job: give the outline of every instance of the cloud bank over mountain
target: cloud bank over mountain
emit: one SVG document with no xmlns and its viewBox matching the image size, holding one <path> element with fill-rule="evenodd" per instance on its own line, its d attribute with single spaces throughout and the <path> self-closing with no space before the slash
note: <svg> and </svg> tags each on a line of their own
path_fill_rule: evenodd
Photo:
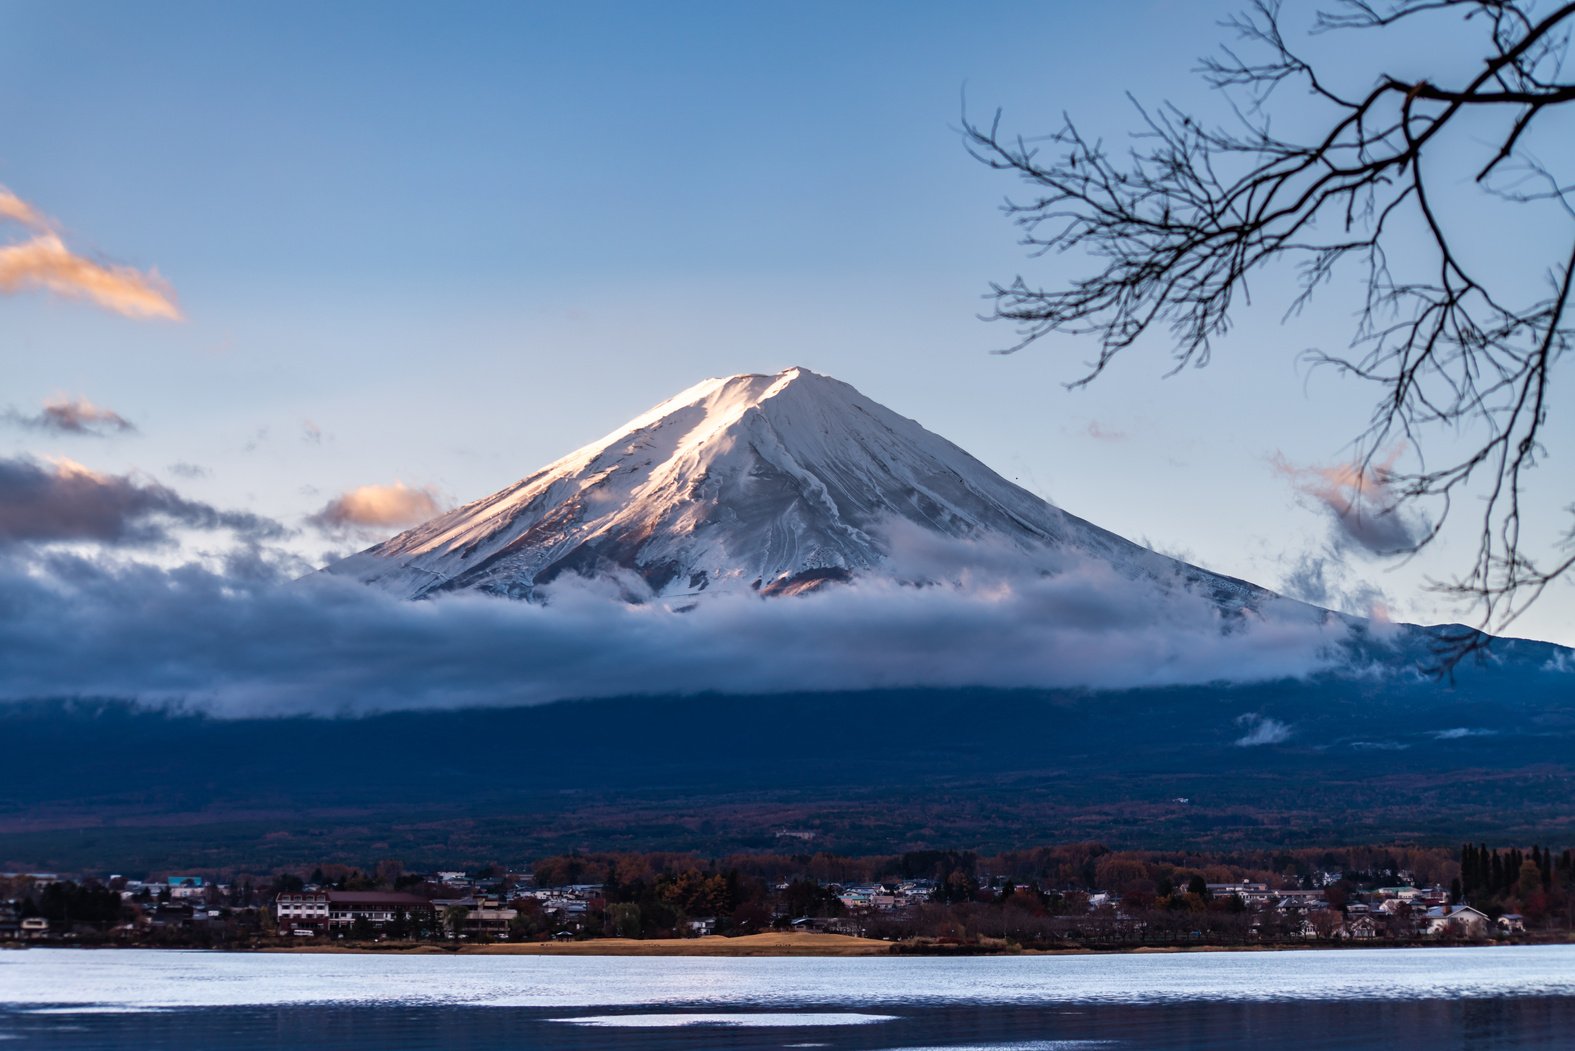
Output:
<svg viewBox="0 0 1575 1051">
<path fill-rule="evenodd" d="M 27 460 L 0 461 L 0 666 L 0 699 L 111 696 L 234 714 L 351 714 L 414 708 L 533 704 L 571 698 L 929 687 L 1116 688 L 1267 680 L 1312 675 L 1346 659 L 1350 620 L 1153 552 L 1065 513 L 1000 477 L 959 448 L 833 379 L 800 369 L 703 381 L 598 441 L 490 496 L 443 514 L 433 491 L 400 484 L 344 492 L 306 522 L 328 533 L 431 520 L 313 575 L 275 549 L 282 525 L 187 500 L 152 481 Z M 187 566 L 132 561 L 135 549 L 165 543 L 176 528 L 199 533 L 209 553 Z"/>
<path fill-rule="evenodd" d="M 163 568 L 62 552 L 15 549 L 0 562 L 0 699 L 115 696 L 236 716 L 291 714 L 351 715 L 403 709 L 532 704 L 568 698 L 720 692 L 739 695 L 911 686 L 1083 687 L 1097 689 L 1299 677 L 1337 665 L 1346 626 L 1300 604 L 1279 601 L 1229 618 L 1212 602 L 1181 587 L 1165 594 L 1090 559 L 1072 560 L 1052 572 L 1023 573 L 1021 563 L 986 549 L 960 564 L 954 557 L 921 588 L 882 576 L 791 599 L 719 594 L 685 609 L 667 602 L 624 602 L 640 581 L 562 577 L 537 604 L 466 592 L 411 603 L 328 573 L 290 580 L 288 567 L 244 554 L 218 564 Z M 912 580 L 936 568 L 933 552 L 920 548 L 893 554 Z"/>
</svg>

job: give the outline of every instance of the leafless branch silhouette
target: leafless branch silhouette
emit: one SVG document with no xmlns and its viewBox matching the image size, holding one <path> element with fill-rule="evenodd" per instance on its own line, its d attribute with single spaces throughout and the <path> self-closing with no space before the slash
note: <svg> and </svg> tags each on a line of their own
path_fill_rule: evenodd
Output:
<svg viewBox="0 0 1575 1051">
<path fill-rule="evenodd" d="M 1087 274 L 1055 287 L 1034 287 L 1022 277 L 992 287 L 993 317 L 1016 325 L 1015 352 L 1053 333 L 1093 337 L 1100 349 L 1075 387 L 1099 378 L 1113 359 L 1152 332 L 1169 335 L 1176 369 L 1205 363 L 1259 274 L 1287 265 L 1297 280 L 1286 315 L 1297 313 L 1349 267 L 1366 289 L 1349 349 L 1309 352 L 1311 361 L 1377 387 L 1370 424 L 1354 441 L 1361 476 L 1394 493 L 1399 504 L 1425 504 L 1435 511 L 1418 547 L 1438 537 L 1454 504 L 1480 499 L 1482 513 L 1473 562 L 1438 589 L 1480 603 L 1481 629 L 1502 630 L 1575 564 L 1575 530 L 1546 545 L 1522 532 L 1528 475 L 1548 453 L 1541 441 L 1550 408 L 1550 378 L 1572 339 L 1571 285 L 1575 280 L 1575 182 L 1533 152 L 1536 136 L 1575 95 L 1575 84 L 1565 74 L 1575 2 L 1541 9 L 1536 0 L 1348 0 L 1313 17 L 1306 36 L 1355 32 L 1415 34 L 1425 20 L 1460 19 L 1481 49 L 1482 62 L 1457 76 L 1403 77 L 1380 71 L 1360 93 L 1336 87 L 1349 73 L 1302 57 L 1292 45 L 1278 0 L 1261 0 L 1225 24 L 1237 40 L 1201 63 L 1201 75 L 1230 102 L 1229 125 L 1211 128 L 1175 105 L 1136 106 L 1140 122 L 1129 149 L 1113 152 L 1066 116 L 1057 132 L 1038 140 L 1003 133 L 1000 111 L 986 124 L 963 118 L 964 141 L 980 162 L 1021 177 L 1032 193 L 1004 206 L 1033 256 L 1070 253 L 1090 262 Z M 1439 206 L 1438 198 L 1464 184 L 1500 203 L 1543 209 L 1560 248 L 1545 261 L 1543 288 L 1502 280 L 1466 245 L 1465 217 Z M 1313 134 L 1283 137 L 1270 128 L 1277 93 L 1294 84 L 1304 88 L 1319 119 Z M 1458 654 L 1484 644 L 1473 630 L 1452 641 Z M 1413 459 L 1398 466 L 1390 452 L 1402 443 Z M 1455 442 L 1462 433 L 1473 435 L 1464 453 Z"/>
</svg>

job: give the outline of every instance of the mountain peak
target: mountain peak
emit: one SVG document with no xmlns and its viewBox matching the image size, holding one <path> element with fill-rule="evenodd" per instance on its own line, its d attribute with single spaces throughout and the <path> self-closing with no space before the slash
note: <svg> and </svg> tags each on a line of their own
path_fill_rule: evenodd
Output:
<svg viewBox="0 0 1575 1051">
<path fill-rule="evenodd" d="M 1216 593 L 1239 595 L 1250 587 L 1161 557 L 1058 509 L 1005 479 L 953 444 L 833 378 L 795 366 L 774 374 L 744 374 L 704 380 L 654 407 L 617 430 L 492 495 L 455 509 L 328 568 L 411 598 L 452 590 L 474 590 L 525 599 L 563 573 L 619 578 L 630 595 L 646 591 L 667 597 L 749 588 L 768 595 L 797 593 L 883 569 L 899 531 L 950 539 L 994 540 L 1024 551 L 1071 550 L 1117 564 L 1124 573 L 1206 579 Z"/>
</svg>

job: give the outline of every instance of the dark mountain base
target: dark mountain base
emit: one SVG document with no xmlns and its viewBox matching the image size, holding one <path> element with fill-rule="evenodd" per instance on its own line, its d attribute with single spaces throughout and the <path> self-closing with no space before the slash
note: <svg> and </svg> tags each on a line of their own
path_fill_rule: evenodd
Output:
<svg viewBox="0 0 1575 1051">
<path fill-rule="evenodd" d="M 876 853 L 936 847 L 986 850 L 1087 839 L 1133 848 L 1268 846 L 1412 841 L 1569 842 L 1575 839 L 1575 704 L 1565 676 L 1527 673 L 1448 685 L 1417 679 L 1335 680 L 1095 694 L 962 690 L 572 702 L 537 708 L 393 714 L 356 720 L 305 719 L 225 720 L 150 712 L 117 703 L 43 702 L 1 710 L 0 868 L 125 872 L 403 859 L 409 866 L 512 864 L 571 849 Z"/>
</svg>

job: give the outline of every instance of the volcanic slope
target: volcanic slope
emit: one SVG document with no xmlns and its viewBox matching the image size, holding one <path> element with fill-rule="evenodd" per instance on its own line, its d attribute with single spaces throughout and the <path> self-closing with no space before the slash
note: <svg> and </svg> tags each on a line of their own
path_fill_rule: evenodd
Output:
<svg viewBox="0 0 1575 1051">
<path fill-rule="evenodd" d="M 649 410 L 629 424 L 506 488 L 429 521 L 327 568 L 408 598 L 468 589 L 527 600 L 564 572 L 618 579 L 629 598 L 684 598 L 706 592 L 751 588 L 766 595 L 792 594 L 871 573 L 896 572 L 890 556 L 899 536 L 989 542 L 1051 566 L 1069 556 L 1100 559 L 1128 578 L 1150 578 L 1161 588 L 1190 587 L 1229 609 L 1270 596 L 1260 588 L 1166 558 L 1063 511 L 998 475 L 962 449 L 834 379 L 798 367 L 774 374 L 707 379 Z"/>
</svg>

